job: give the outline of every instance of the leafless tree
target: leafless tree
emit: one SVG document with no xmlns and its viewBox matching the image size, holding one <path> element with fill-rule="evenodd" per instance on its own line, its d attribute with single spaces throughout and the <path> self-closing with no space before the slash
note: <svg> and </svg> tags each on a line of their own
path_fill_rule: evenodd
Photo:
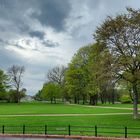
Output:
<svg viewBox="0 0 140 140">
<path fill-rule="evenodd" d="M 55 67 L 49 71 L 47 75 L 47 79 L 51 82 L 57 83 L 58 84 L 62 86 L 64 83 L 64 75 L 66 68 L 63 66 L 59 67 Z"/>
<path fill-rule="evenodd" d="M 24 66 L 20 66 L 14 65 L 10 67 L 8 71 L 10 78 L 11 86 L 13 86 L 16 90 L 16 103 L 20 103 L 20 90 L 22 86 L 23 82 L 22 84 L 22 78 L 25 70 Z"/>
</svg>

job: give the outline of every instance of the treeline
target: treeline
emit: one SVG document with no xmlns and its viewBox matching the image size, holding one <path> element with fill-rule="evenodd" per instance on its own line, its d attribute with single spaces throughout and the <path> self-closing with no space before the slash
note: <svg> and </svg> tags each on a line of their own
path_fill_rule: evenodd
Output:
<svg viewBox="0 0 140 140">
<path fill-rule="evenodd" d="M 21 99 L 21 98 L 25 97 L 26 89 L 24 88 L 22 88 L 22 77 L 24 73 L 25 69 L 23 66 L 20 66 L 14 65 L 9 68 L 7 73 L 5 72 L 1 69 L 0 70 L 0 101 L 3 101 L 15 103 L 19 103 Z"/>
<path fill-rule="evenodd" d="M 103 104 L 107 103 L 111 103 L 114 104 L 115 102 L 128 103 L 132 103 L 133 101 L 133 97 L 131 93 L 131 87 L 129 83 L 122 79 L 117 79 L 120 77 L 113 77 L 109 65 L 111 60 L 111 56 L 109 52 L 107 52 L 100 54 L 100 52 L 98 44 L 92 44 L 94 45 L 90 45 L 80 48 L 74 56 L 68 66 L 68 67 L 61 66 L 55 67 L 48 72 L 47 75 L 46 79 L 49 82 L 45 82 L 42 89 L 38 91 L 38 92 L 35 97 L 36 100 L 47 100 L 52 102 L 50 103 L 55 103 L 58 101 L 55 99 L 61 99 L 61 101 L 73 103 L 77 104 L 81 103 L 83 104 L 87 104 L 95 105 L 99 102 Z"/>
<path fill-rule="evenodd" d="M 129 89 L 130 100 L 132 100 L 134 109 L 133 113 L 134 119 L 138 119 L 138 103 L 140 87 L 140 10 L 135 10 L 131 8 L 127 8 L 127 13 L 118 15 L 115 17 L 107 17 L 105 21 L 99 26 L 93 35 L 94 39 L 97 43 L 82 48 L 74 55 L 68 67 L 64 69 L 60 67 L 55 68 L 48 73 L 48 82 L 44 84 L 43 88 L 41 90 L 36 96 L 45 99 L 49 99 L 55 102 L 56 98 L 60 97 L 67 100 L 71 101 L 72 98 L 76 104 L 82 99 L 84 104 L 88 98 L 91 104 L 96 105 L 100 97 L 101 102 L 104 103 L 108 100 L 110 102 L 114 103 L 116 96 L 119 96 L 116 94 L 116 89 Z"/>
</svg>

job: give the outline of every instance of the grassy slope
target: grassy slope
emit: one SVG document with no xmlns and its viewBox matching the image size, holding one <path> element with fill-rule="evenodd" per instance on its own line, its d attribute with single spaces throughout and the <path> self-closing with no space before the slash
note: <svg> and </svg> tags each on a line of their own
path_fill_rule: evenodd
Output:
<svg viewBox="0 0 140 140">
<path fill-rule="evenodd" d="M 75 125 L 88 125 L 103 124 L 108 125 L 106 124 L 113 125 L 136 126 L 140 126 L 140 122 L 139 120 L 135 121 L 132 119 L 132 115 L 115 115 L 117 116 L 112 115 L 108 116 L 86 116 L 60 117 L 42 117 L 44 116 L 39 117 L 35 116 L 25 117 L 6 117 L 0 116 L 0 124 L 14 125 L 15 124 L 20 125 L 24 124 L 35 125 L 53 124 L 66 125 L 70 124 Z M 1 103 L 0 106 L 0 115 L 7 114 L 90 114 L 114 113 L 133 112 L 130 110 L 122 109 L 116 109 L 98 108 L 89 108 L 84 106 L 72 105 L 55 104 L 37 103 L 21 103 L 20 105 L 14 104 L 9 104 Z M 122 106 L 120 104 L 119 107 L 121 107 Z M 125 106 L 123 105 L 122 105 L 123 108 Z"/>
<path fill-rule="evenodd" d="M 111 109 L 97 108 L 90 108 L 83 106 L 78 106 L 58 104 L 54 104 L 38 103 L 21 103 L 20 105 L 14 104 L 9 104 L 1 103 L 0 106 L 0 115 L 7 114 L 88 114 L 105 113 L 115 113 L 120 112 L 118 113 L 125 112 L 133 112 L 130 110 Z"/>
<path fill-rule="evenodd" d="M 94 126 L 97 125 L 98 127 L 98 135 L 107 136 L 118 136 L 123 137 L 124 135 L 124 127 L 126 126 L 129 128 L 134 127 L 140 127 L 140 120 L 136 120 L 136 121 L 133 120 L 131 115 L 119 115 L 115 116 L 85 116 L 87 117 L 82 116 L 78 117 L 79 116 L 71 117 L 7 117 L 1 118 L 0 116 L 0 126 L 3 125 L 5 125 L 5 133 L 22 133 L 22 128 L 23 124 L 26 125 L 26 133 L 44 133 L 44 128 L 45 124 L 48 125 L 48 130 L 52 130 L 47 133 L 51 134 L 68 134 L 68 126 L 70 123 L 72 133 L 70 134 L 85 135 L 94 135 Z M 135 130 L 130 130 L 128 129 L 128 132 L 132 132 L 137 133 L 139 134 L 129 134 L 130 137 L 140 137 L 140 131 L 139 129 Z M 53 130 L 58 130 L 56 129 L 64 130 L 62 129 L 66 130 L 64 132 L 52 131 Z M 85 128 L 83 127 L 85 126 L 92 126 L 92 128 Z M 103 126 L 107 126 L 112 128 L 101 128 Z M 84 130 L 90 130 L 90 132 L 81 132 Z M 82 127 L 81 128 L 77 127 L 71 127 L 73 126 L 84 126 Z M 20 126 L 18 127 L 7 127 L 9 126 Z M 2 127 L 0 127 L 0 131 L 2 132 Z M 119 126 L 119 129 L 113 129 L 117 127 L 118 128 Z M 109 132 L 109 133 L 102 133 L 103 132 Z M 37 126 L 35 127 L 30 127 L 32 126 Z M 51 127 L 51 126 L 55 126 L 56 127 Z M 122 134 L 118 134 L 118 132 L 120 133 Z M 111 132 L 113 132 L 115 133 L 110 133 Z"/>
<path fill-rule="evenodd" d="M 133 120 L 131 115 L 119 115 L 115 116 L 109 115 L 111 116 L 76 116 L 68 117 L 70 116 L 64 117 L 55 117 L 57 116 L 51 117 L 46 116 L 38 117 L 37 116 L 31 117 L 0 117 L 0 125 L 4 124 L 7 125 L 24 125 L 22 124 L 31 125 L 43 125 L 47 124 L 52 125 L 70 125 L 68 124 L 75 125 L 88 125 L 92 126 L 97 125 L 104 125 L 121 126 L 127 126 L 131 127 L 135 126 L 136 127 L 140 126 L 140 120 Z"/>
<path fill-rule="evenodd" d="M 111 129 L 108 130 L 106 128 L 105 131 L 115 131 L 124 133 L 124 126 L 131 127 L 140 127 L 140 120 L 134 120 L 132 119 L 132 115 L 111 115 L 107 116 L 86 116 L 58 117 L 47 117 L 43 116 L 39 117 L 35 116 L 25 117 L 6 117 L 0 116 L 0 131 L 2 131 L 2 125 L 5 125 L 7 130 L 5 130 L 8 134 L 8 129 L 14 130 L 12 127 L 8 128 L 7 126 L 22 126 L 19 128 L 14 128 L 16 133 L 18 130 L 20 134 L 21 133 L 23 124 L 27 126 L 43 126 L 41 127 L 32 127 L 36 128 L 37 132 L 40 128 L 40 132 L 44 132 L 44 125 L 46 124 L 50 126 L 54 125 L 55 126 L 66 126 L 67 129 L 69 124 L 72 125 L 89 126 L 93 126 L 93 130 L 95 125 L 100 126 L 104 126 L 102 125 L 114 127 L 118 126 L 122 128 L 120 129 L 115 130 Z M 90 108 L 83 106 L 73 106 L 60 104 L 56 104 L 50 105 L 52 104 L 38 103 L 23 103 L 19 105 L 15 104 L 0 104 L 0 114 L 52 114 L 60 114 L 77 113 L 82 114 L 87 113 L 91 114 L 98 113 L 109 113 L 116 112 L 114 113 L 121 112 L 132 112 L 131 110 L 109 109 L 94 108 Z M 123 105 L 119 105 L 119 107 L 131 107 L 129 105 L 125 106 Z M 80 132 L 79 128 L 72 128 L 70 129 L 75 129 L 79 132 Z M 97 131 L 102 131 L 105 129 L 101 128 Z M 32 129 L 32 128 L 30 127 L 25 129 L 28 131 L 27 129 Z M 115 135 L 113 134 L 104 134 L 107 135 Z M 94 130 L 91 134 L 92 135 L 94 134 Z M 120 137 L 124 134 L 119 134 Z M 88 131 L 86 135 L 90 133 Z M 66 129 L 66 133 L 68 132 Z M 82 133 L 79 134 L 82 135 Z"/>
</svg>

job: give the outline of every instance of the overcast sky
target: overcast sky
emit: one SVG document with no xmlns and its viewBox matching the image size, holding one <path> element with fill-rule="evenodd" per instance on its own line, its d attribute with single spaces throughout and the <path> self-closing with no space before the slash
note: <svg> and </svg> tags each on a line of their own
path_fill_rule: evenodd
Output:
<svg viewBox="0 0 140 140">
<path fill-rule="evenodd" d="M 94 42 L 93 38 L 93 34 L 96 29 L 108 15 L 113 16 L 119 13 L 126 12 L 125 7 L 131 7 L 136 9 L 140 8 L 140 0 L 0 0 L 0 68 L 6 71 L 10 66 L 14 65 L 18 65 L 25 66 L 26 70 L 24 76 L 24 86 L 27 90 L 28 94 L 33 95 L 40 89 L 45 81 L 45 76 L 48 70 L 56 66 L 63 65 L 67 65 L 76 51 L 81 47 Z"/>
</svg>

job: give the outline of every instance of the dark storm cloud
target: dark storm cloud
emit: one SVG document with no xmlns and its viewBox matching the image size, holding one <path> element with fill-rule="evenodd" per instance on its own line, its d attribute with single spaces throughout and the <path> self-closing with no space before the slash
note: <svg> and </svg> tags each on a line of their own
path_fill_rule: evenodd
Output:
<svg viewBox="0 0 140 140">
<path fill-rule="evenodd" d="M 45 47 L 58 47 L 60 44 L 59 43 L 52 40 L 45 40 L 45 33 L 41 31 L 30 31 L 29 34 L 31 37 L 35 37 L 38 38 Z M 25 43 L 29 45 L 29 43 L 27 42 Z M 37 52 L 37 49 L 33 49 L 36 50 Z M 39 51 L 39 50 L 38 49 L 38 51 Z"/>
<path fill-rule="evenodd" d="M 69 0 L 40 0 L 42 1 L 38 1 L 39 8 L 41 11 L 41 13 L 39 14 L 34 13 L 32 16 L 35 18 L 37 18 L 42 24 L 46 26 L 50 26 L 54 28 L 57 32 L 58 31 L 64 30 L 64 22 L 65 18 L 67 18 L 69 14 L 71 8 L 69 2 Z"/>
<path fill-rule="evenodd" d="M 65 30 L 64 22 L 67 17 L 68 19 L 69 14 L 71 10 L 71 4 L 68 2 L 71 0 L 26 0 L 22 1 L 16 0 L 0 0 L 0 15 L 1 19 L 11 22 L 12 22 L 13 26 L 17 28 L 17 32 L 18 32 L 21 34 L 29 34 L 33 37 L 37 37 L 40 39 L 42 39 L 44 34 L 38 31 L 32 31 L 31 26 L 26 19 L 25 14 L 29 9 L 33 11 L 28 15 L 30 19 L 37 19 L 42 25 L 47 27 L 51 27 L 56 31 L 61 31 Z M 10 28 L 12 29 L 13 28 L 10 24 Z M 4 30 L 4 28 L 1 28 L 0 30 Z"/>
<path fill-rule="evenodd" d="M 45 33 L 40 31 L 31 31 L 30 33 L 29 31 L 29 35 L 32 37 L 35 37 L 41 39 L 39 40 L 43 40 L 45 35 Z"/>
</svg>

